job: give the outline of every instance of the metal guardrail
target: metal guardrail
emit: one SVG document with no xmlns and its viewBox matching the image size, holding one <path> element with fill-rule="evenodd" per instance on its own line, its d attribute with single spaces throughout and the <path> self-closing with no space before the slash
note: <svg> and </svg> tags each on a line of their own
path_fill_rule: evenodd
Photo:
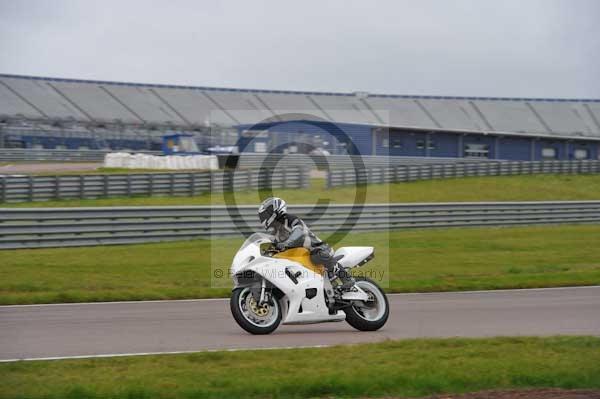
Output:
<svg viewBox="0 0 600 399">
<path fill-rule="evenodd" d="M 241 153 L 239 157 L 238 168 L 252 168 L 281 166 L 281 162 L 285 157 L 285 164 L 289 166 L 295 166 L 312 167 L 320 169 L 353 167 L 353 161 L 360 159 L 365 166 L 386 166 L 398 164 L 449 163 L 469 161 L 475 161 L 458 158 L 422 157 L 388 156 L 362 156 L 332 155 L 280 154 Z M 138 151 L 118 150 L 67 150 L 45 149 L 0 148 L 0 162 L 42 162 L 46 161 L 67 162 L 83 161 L 90 162 L 102 162 L 106 154 L 112 152 L 130 152 L 160 155 L 162 152 L 142 150 Z M 237 154 L 230 157 L 237 158 Z"/>
<path fill-rule="evenodd" d="M 334 169 L 372 167 L 387 167 L 395 165 L 416 165 L 434 163 L 440 164 L 445 163 L 451 164 L 465 162 L 475 163 L 489 161 L 485 159 L 478 160 L 459 158 L 425 157 L 385 156 L 378 156 L 320 155 L 294 154 L 271 154 L 249 153 L 243 153 L 239 155 L 238 168 L 272 168 L 283 165 L 281 164 L 309 167 L 324 170 Z"/>
<path fill-rule="evenodd" d="M 65 199 L 83 199 L 124 196 L 156 196 L 160 195 L 177 196 L 191 196 L 209 192 L 235 191 L 247 189 L 282 188 L 307 188 L 309 183 L 309 170 L 299 167 L 282 167 L 275 170 L 253 169 L 182 173 L 110 174 L 38 176 L 31 175 L 15 176 L 0 176 L 0 202 L 26 202 Z"/>
<path fill-rule="evenodd" d="M 64 150 L 42 149 L 18 149 L 0 148 L 0 161 L 5 162 L 42 162 L 46 161 L 63 162 L 75 161 L 84 162 L 102 162 L 106 154 L 112 152 L 118 152 L 114 150 Z M 162 152 L 146 151 L 134 151 L 137 153 L 154 154 L 158 155 Z"/>
<path fill-rule="evenodd" d="M 327 187 L 332 187 L 359 184 L 402 182 L 433 179 L 471 177 L 472 176 L 494 176 L 540 174 L 573 174 L 600 173 L 600 160 L 581 160 L 579 161 L 539 161 L 535 162 L 523 161 L 494 161 L 474 163 L 433 164 L 411 165 L 398 165 L 386 167 L 373 167 L 356 170 L 351 169 L 337 170 L 330 170 L 327 177 Z"/>
<path fill-rule="evenodd" d="M 83 246 L 94 245 L 124 244 L 202 238 L 233 236 L 260 230 L 256 214 L 256 206 L 241 206 L 235 209 L 222 206 L 188 206 L 184 207 L 51 208 L 0 208 L 0 249 Z M 290 206 L 291 212 L 300 216 L 324 239 L 324 233 L 339 231 L 381 231 L 410 228 L 476 226 L 502 226 L 532 224 L 582 223 L 600 223 L 600 201 L 575 201 L 571 202 L 511 202 L 489 203 L 429 203 L 366 205 L 362 207 L 349 205 L 319 206 Z"/>
</svg>

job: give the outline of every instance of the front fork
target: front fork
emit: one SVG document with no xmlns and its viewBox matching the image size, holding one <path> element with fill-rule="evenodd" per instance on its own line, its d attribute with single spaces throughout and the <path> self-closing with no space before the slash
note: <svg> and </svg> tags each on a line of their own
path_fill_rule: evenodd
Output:
<svg viewBox="0 0 600 399">
<path fill-rule="evenodd" d="M 273 293 L 272 292 L 273 287 L 267 285 L 267 280 L 261 276 L 260 288 L 257 281 L 253 287 L 251 287 L 251 291 L 252 295 L 256 301 L 258 306 L 262 306 L 266 304 L 272 304 Z"/>
<path fill-rule="evenodd" d="M 261 286 L 259 299 L 258 303 L 260 307 L 261 306 L 264 304 L 265 300 L 266 281 L 267 280 L 263 277 L 261 280 Z"/>
</svg>

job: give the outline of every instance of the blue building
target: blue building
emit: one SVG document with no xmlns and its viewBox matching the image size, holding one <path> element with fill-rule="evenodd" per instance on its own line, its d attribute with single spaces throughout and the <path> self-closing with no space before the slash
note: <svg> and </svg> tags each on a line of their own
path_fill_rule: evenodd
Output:
<svg viewBox="0 0 600 399">
<path fill-rule="evenodd" d="M 321 121 L 295 120 L 291 121 L 238 125 L 239 137 L 238 144 L 241 152 L 309 153 L 314 150 L 322 149 L 334 154 L 441 157 L 466 158 L 480 158 L 510 160 L 556 160 L 579 159 L 600 159 L 600 140 L 587 138 L 509 133 L 485 133 L 468 131 L 421 129 L 345 123 L 332 123 Z"/>
</svg>

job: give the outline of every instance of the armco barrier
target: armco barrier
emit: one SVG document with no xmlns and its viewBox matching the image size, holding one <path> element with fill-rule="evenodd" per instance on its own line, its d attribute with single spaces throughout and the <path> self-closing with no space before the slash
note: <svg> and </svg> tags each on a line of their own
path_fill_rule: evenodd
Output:
<svg viewBox="0 0 600 399">
<path fill-rule="evenodd" d="M 43 149 L 18 149 L 0 148 L 0 161 L 5 162 L 39 162 L 43 161 L 64 162 L 102 162 L 106 154 L 110 152 L 120 152 L 115 150 L 65 150 Z M 160 154 L 160 152 L 144 151 L 134 151 L 137 153 L 156 154 Z M 126 149 L 122 151 L 128 152 Z"/>
<path fill-rule="evenodd" d="M 256 206 L 240 206 L 235 213 L 222 206 L 190 206 L 186 207 L 50 208 L 0 208 L 0 249 L 101 245 L 135 243 L 230 236 L 239 236 L 241 231 L 245 233 L 261 230 L 257 220 Z M 292 206 L 290 211 L 301 216 L 318 233 L 338 231 L 381 231 L 410 228 L 471 226 L 491 226 L 533 224 L 582 223 L 600 223 L 600 201 L 578 201 L 574 202 L 511 202 L 489 203 L 443 203 L 366 205 L 361 208 L 350 205 L 318 206 Z"/>
<path fill-rule="evenodd" d="M 273 171 L 260 169 L 213 171 L 214 172 L 170 173 L 103 174 L 83 175 L 35 176 L 31 175 L 13 176 L 0 176 L 0 202 L 26 202 L 59 199 L 87 199 L 91 198 L 170 195 L 168 196 L 192 196 L 207 192 L 235 191 L 247 189 L 278 188 L 306 188 L 309 183 L 309 170 L 299 167 L 282 167 Z"/>
<path fill-rule="evenodd" d="M 390 156 L 370 156 L 330 155 L 282 154 L 241 153 L 237 165 L 238 168 L 270 168 L 281 167 L 281 165 L 310 167 L 322 170 L 355 168 L 386 167 L 397 165 L 417 165 L 433 163 L 439 164 L 444 163 L 451 164 L 465 162 L 473 163 L 480 162 L 487 162 L 488 159 L 477 160 L 460 158 L 424 157 Z M 239 157 L 234 155 L 232 158 Z"/>
<path fill-rule="evenodd" d="M 307 167 L 323 169 L 332 168 L 346 168 L 364 164 L 366 167 L 377 166 L 385 166 L 399 164 L 450 163 L 467 161 L 472 162 L 480 161 L 458 158 L 424 157 L 389 156 L 368 156 L 331 155 L 281 154 L 246 153 L 229 157 L 238 168 L 257 168 L 262 167 L 271 168 L 282 165 Z M 112 152 L 130 152 L 160 155 L 162 152 L 150 151 L 116 150 L 77 150 L 0 148 L 0 162 L 39 162 L 44 161 L 67 162 L 102 162 L 106 154 Z M 220 158 L 227 159 L 227 156 L 219 155 Z M 359 158 L 362 163 L 358 163 Z M 480 160 L 487 161 L 487 159 Z"/>
<path fill-rule="evenodd" d="M 458 178 L 476 176 L 494 176 L 540 174 L 575 174 L 600 173 L 600 160 L 581 160 L 579 161 L 540 161 L 536 162 L 520 161 L 495 161 L 472 163 L 433 164 L 411 165 L 398 165 L 383 167 L 373 167 L 355 170 L 351 169 L 334 169 L 329 171 L 327 179 L 327 186 L 332 187 L 359 184 L 386 183 L 448 178 Z"/>
</svg>

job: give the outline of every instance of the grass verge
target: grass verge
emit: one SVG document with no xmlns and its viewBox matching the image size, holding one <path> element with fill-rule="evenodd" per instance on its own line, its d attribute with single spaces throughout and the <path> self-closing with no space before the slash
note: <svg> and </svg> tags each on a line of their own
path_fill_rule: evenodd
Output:
<svg viewBox="0 0 600 399">
<path fill-rule="evenodd" d="M 422 181 L 403 183 L 367 185 L 366 202 L 370 203 L 435 202 L 504 201 L 527 201 L 596 200 L 600 199 L 600 175 L 537 175 L 531 176 L 475 177 L 468 178 Z M 222 192 L 191 197 L 142 197 L 49 201 L 29 203 L 1 204 L 6 207 L 70 207 L 93 206 L 194 205 L 225 204 Z M 286 199 L 291 203 L 314 203 L 319 199 L 333 203 L 351 203 L 355 199 L 356 187 L 345 187 L 325 190 L 325 181 L 321 179 L 312 179 L 310 188 L 301 190 L 295 189 L 274 189 L 272 193 L 268 191 L 244 191 L 235 193 L 235 199 L 238 204 L 257 204 L 262 199 L 273 194 Z"/>
<path fill-rule="evenodd" d="M 391 292 L 418 292 L 590 285 L 600 284 L 600 262 L 597 255 L 600 244 L 600 225 L 563 225 L 501 228 L 430 229 L 397 231 L 387 233 L 364 233 L 347 235 L 338 245 L 373 245 L 376 249 L 376 258 L 358 271 L 367 272 Z M 222 297 L 229 295 L 230 290 L 227 269 L 242 239 L 220 239 L 210 241 L 200 240 L 134 245 L 0 251 L 0 304 L 13 304 Z M 222 288 L 211 288 L 211 275 L 216 267 L 224 271 L 225 278 L 217 281 Z"/>
<path fill-rule="evenodd" d="M 503 389 L 548 387 L 565 388 L 600 388 L 600 337 L 521 338 L 404 340 L 372 344 L 315 349 L 296 349 L 273 351 L 213 352 L 191 354 L 95 359 L 29 362 L 0 364 L 0 398 L 271 398 L 374 397 L 389 396 L 412 397 L 444 393 L 459 393 L 489 389 Z"/>
</svg>

